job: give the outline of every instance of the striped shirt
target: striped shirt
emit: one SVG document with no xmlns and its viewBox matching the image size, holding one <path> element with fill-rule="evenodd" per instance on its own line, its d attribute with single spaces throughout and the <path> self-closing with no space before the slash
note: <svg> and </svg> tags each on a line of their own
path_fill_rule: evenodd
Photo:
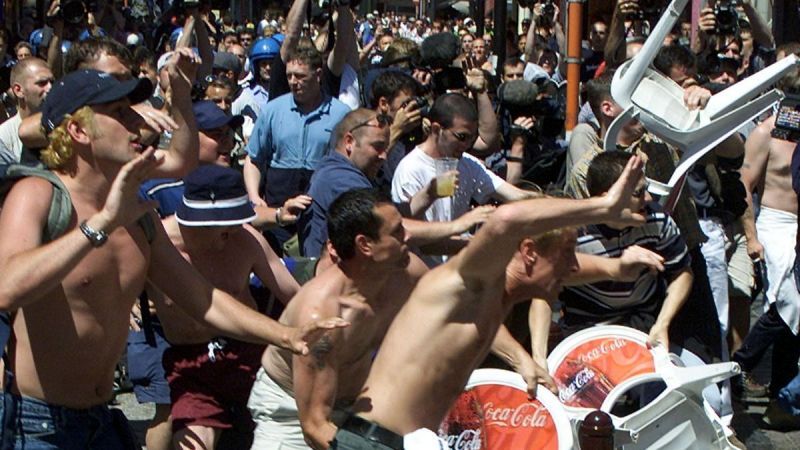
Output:
<svg viewBox="0 0 800 450">
<path fill-rule="evenodd" d="M 633 282 L 604 281 L 578 286 L 567 287 L 559 297 L 564 306 L 565 316 L 573 314 L 603 321 L 614 319 L 630 311 L 646 305 L 651 308 L 655 304 L 660 305 L 665 296 L 668 283 L 680 272 L 690 266 L 690 257 L 685 243 L 673 219 L 657 210 L 658 205 L 647 206 L 647 220 L 645 225 L 617 230 L 604 225 L 591 225 L 582 230 L 577 242 L 576 251 L 606 257 L 619 257 L 625 249 L 635 245 L 651 250 L 664 258 L 665 272 L 656 273 L 645 271 Z"/>
</svg>

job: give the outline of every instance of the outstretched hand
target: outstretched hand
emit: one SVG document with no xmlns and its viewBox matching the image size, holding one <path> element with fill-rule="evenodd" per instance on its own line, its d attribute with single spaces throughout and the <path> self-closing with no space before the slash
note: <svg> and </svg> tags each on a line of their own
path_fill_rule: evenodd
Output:
<svg viewBox="0 0 800 450">
<path fill-rule="evenodd" d="M 633 193 L 640 179 L 644 176 L 643 169 L 644 163 L 639 155 L 635 155 L 630 158 L 618 180 L 612 186 L 603 198 L 608 209 L 608 213 L 607 222 L 613 222 L 630 226 L 640 226 L 645 223 L 646 219 L 644 215 L 640 212 L 631 210 Z"/>
<path fill-rule="evenodd" d="M 329 330 L 346 327 L 351 324 L 340 317 L 334 317 L 326 319 L 313 321 L 306 324 L 301 327 L 296 327 L 292 329 L 287 348 L 293 352 L 300 355 L 305 355 L 309 354 L 310 348 L 316 342 Z"/>
<path fill-rule="evenodd" d="M 642 272 L 644 270 L 663 272 L 665 270 L 664 265 L 664 258 L 658 254 L 642 247 L 635 245 L 625 249 L 619 259 L 619 271 L 615 280 L 626 282 L 635 281 Z"/>
</svg>

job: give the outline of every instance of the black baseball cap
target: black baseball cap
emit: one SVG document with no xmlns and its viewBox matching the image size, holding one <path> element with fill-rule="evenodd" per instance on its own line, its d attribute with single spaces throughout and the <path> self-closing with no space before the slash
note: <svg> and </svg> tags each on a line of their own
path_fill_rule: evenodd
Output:
<svg viewBox="0 0 800 450">
<path fill-rule="evenodd" d="M 125 81 L 119 81 L 110 74 L 90 69 L 84 69 L 67 74 L 55 83 L 45 99 L 42 109 L 42 116 L 41 123 L 48 133 L 60 125 L 66 115 L 74 112 L 84 106 L 108 103 L 127 97 L 133 105 L 148 99 L 152 95 L 153 89 L 152 83 L 147 78 L 135 78 Z"/>
</svg>

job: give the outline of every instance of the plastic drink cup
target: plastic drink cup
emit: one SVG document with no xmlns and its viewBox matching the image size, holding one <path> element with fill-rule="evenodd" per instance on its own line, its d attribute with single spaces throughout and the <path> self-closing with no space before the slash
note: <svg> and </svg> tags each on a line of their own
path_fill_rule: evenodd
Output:
<svg viewBox="0 0 800 450">
<path fill-rule="evenodd" d="M 437 195 L 441 197 L 452 197 L 455 193 L 455 182 L 456 176 L 455 171 L 457 170 L 458 160 L 459 159 L 446 157 L 447 158 L 440 158 L 435 160 L 437 188 Z"/>
</svg>

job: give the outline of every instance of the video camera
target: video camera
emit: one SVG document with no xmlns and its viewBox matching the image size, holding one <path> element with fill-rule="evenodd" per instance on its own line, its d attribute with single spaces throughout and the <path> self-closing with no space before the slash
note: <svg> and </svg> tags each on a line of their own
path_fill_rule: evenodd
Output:
<svg viewBox="0 0 800 450">
<path fill-rule="evenodd" d="M 97 8 L 97 4 L 96 0 L 65 0 L 61 2 L 58 12 L 51 19 L 62 19 L 66 25 L 77 26 L 82 24 L 86 18 L 88 12 L 95 11 Z"/>
<path fill-rule="evenodd" d="M 401 137 L 401 140 L 408 150 L 418 145 L 424 140 L 424 131 L 421 123 L 417 128 Z M 423 118 L 428 116 L 430 109 L 430 104 L 427 98 L 423 96 L 416 96 L 405 101 L 401 106 L 401 108 L 405 108 L 412 103 L 416 103 Z"/>
<path fill-rule="evenodd" d="M 550 95 L 540 96 L 539 92 L 546 92 L 546 87 L 540 88 L 535 83 L 524 80 L 513 80 L 504 83 L 499 87 L 497 96 L 500 105 L 508 114 L 512 122 L 520 117 L 535 117 L 536 123 L 533 129 L 524 131 L 536 136 L 553 137 L 560 135 L 564 126 L 564 119 L 558 99 Z M 512 131 L 522 132 L 518 130 L 512 125 Z"/>
<path fill-rule="evenodd" d="M 771 136 L 778 139 L 790 141 L 795 143 L 800 142 L 800 96 L 788 94 L 780 104 L 778 112 L 776 116 L 775 127 L 771 132 Z"/>
</svg>

